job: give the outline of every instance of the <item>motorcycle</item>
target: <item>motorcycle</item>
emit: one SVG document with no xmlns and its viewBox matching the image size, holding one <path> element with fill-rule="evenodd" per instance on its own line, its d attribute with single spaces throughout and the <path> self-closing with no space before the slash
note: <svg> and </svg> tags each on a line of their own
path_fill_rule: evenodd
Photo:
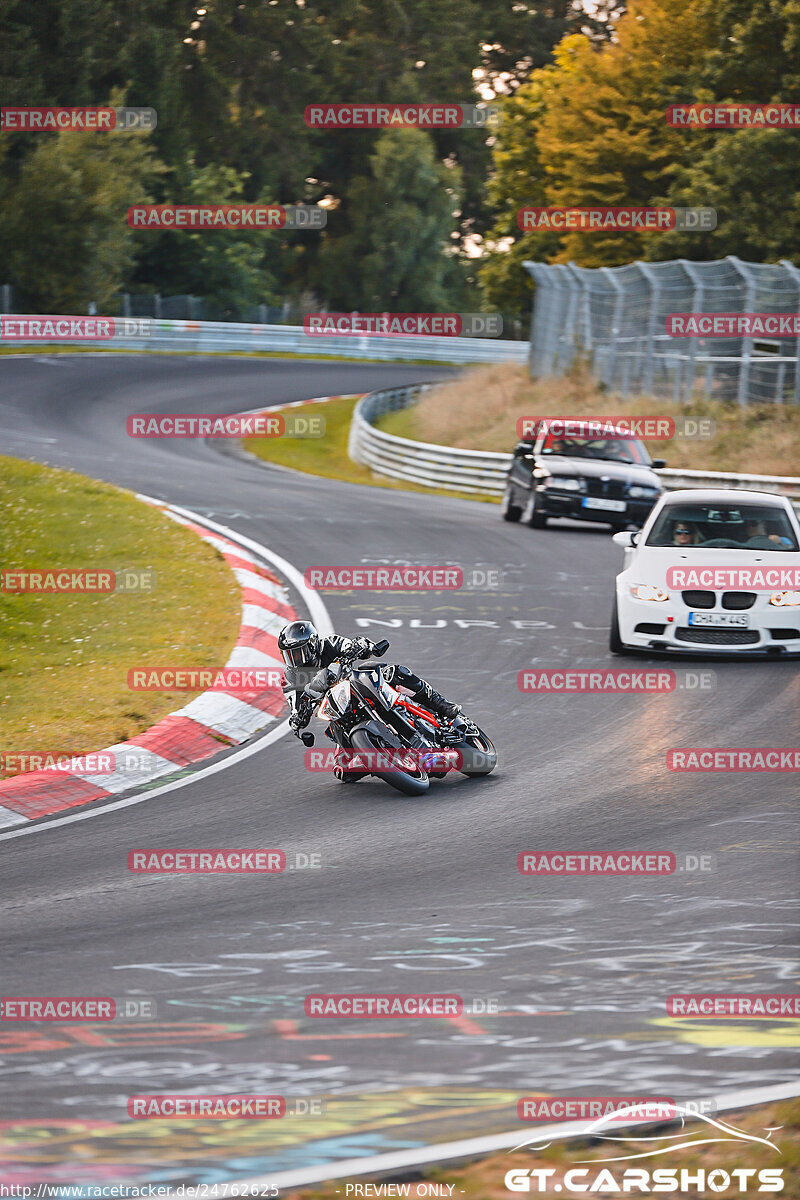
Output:
<svg viewBox="0 0 800 1200">
<path fill-rule="evenodd" d="M 438 716 L 387 684 L 378 662 L 357 664 L 345 657 L 318 671 L 304 689 L 315 703 L 315 716 L 326 723 L 325 734 L 337 747 L 332 764 L 342 783 L 373 775 L 405 795 L 420 795 L 428 790 L 431 778 L 442 778 L 453 768 L 470 777 L 490 775 L 497 763 L 497 751 L 487 734 L 463 714 L 453 722 Z M 307 748 L 315 744 L 314 734 L 305 730 L 296 732 Z M 376 657 L 383 657 L 390 643 L 378 642 L 373 650 Z"/>
</svg>

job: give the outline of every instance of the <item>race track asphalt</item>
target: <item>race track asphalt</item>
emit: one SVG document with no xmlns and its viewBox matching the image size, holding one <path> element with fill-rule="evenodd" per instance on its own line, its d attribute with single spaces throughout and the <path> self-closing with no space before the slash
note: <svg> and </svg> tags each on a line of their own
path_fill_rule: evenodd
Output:
<svg viewBox="0 0 800 1200">
<path fill-rule="evenodd" d="M 390 659 L 414 666 L 486 728 L 499 747 L 500 767 L 488 780 L 446 779 L 420 800 L 407 800 L 375 780 L 346 788 L 304 769 L 301 744 L 287 736 L 227 770 L 120 811 L 2 842 L 2 995 L 154 998 L 156 1021 L 109 1025 L 0 1025 L 3 1181 L 216 1181 L 514 1127 L 516 1097 L 533 1094 L 691 1096 L 789 1080 L 792 1027 L 788 1021 L 670 1019 L 665 1002 L 670 993 L 792 992 L 797 902 L 797 775 L 670 773 L 664 756 L 672 746 L 797 746 L 800 679 L 797 662 L 675 662 L 669 667 L 713 670 L 717 688 L 642 695 L 530 695 L 517 690 L 522 667 L 619 667 L 607 650 L 608 615 L 621 554 L 606 530 L 562 524 L 541 532 L 503 522 L 495 505 L 339 483 L 242 460 L 200 440 L 129 440 L 124 421 L 129 412 L 227 412 L 446 376 L 436 367 L 177 356 L 35 355 L 0 359 L 0 451 L 82 472 L 190 508 L 271 548 L 297 566 L 407 561 L 501 568 L 500 589 L 433 593 L 326 593 L 325 602 L 338 631 L 391 638 Z M 327 1115 L 264 1123 L 130 1122 L 125 1113 L 129 1095 L 170 1092 L 265 1093 L 328 1098 Z M 321 867 L 268 877 L 131 875 L 125 857 L 136 847 L 272 847 L 319 856 Z M 708 857 L 705 869 L 647 878 L 529 878 L 516 870 L 520 850 L 653 850 Z M 314 1020 L 304 1017 L 303 996 L 318 992 L 454 993 L 491 1011 L 453 1020 Z"/>
</svg>

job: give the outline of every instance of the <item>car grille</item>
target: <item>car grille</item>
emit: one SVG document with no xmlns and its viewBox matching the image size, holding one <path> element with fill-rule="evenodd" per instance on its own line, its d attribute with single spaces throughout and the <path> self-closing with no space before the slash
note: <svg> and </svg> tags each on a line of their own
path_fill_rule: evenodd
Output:
<svg viewBox="0 0 800 1200">
<path fill-rule="evenodd" d="M 705 628 L 681 627 L 676 630 L 676 640 L 688 643 L 720 645 L 741 645 L 757 643 L 759 639 L 759 633 L 755 630 L 751 630 L 720 628 Z"/>
<path fill-rule="evenodd" d="M 757 593 L 747 592 L 730 591 L 722 593 L 722 608 L 730 610 L 741 610 L 751 608 L 757 599 Z"/>
<path fill-rule="evenodd" d="M 715 593 L 711 591 L 682 591 L 682 597 L 684 604 L 691 608 L 706 609 L 710 609 L 715 606 L 716 598 Z"/>
<path fill-rule="evenodd" d="M 634 633 L 656 635 L 663 635 L 666 628 L 665 624 L 648 623 L 639 623 L 635 626 Z"/>
<path fill-rule="evenodd" d="M 627 486 L 623 481 L 617 480 L 612 480 L 604 481 L 597 477 L 590 476 L 585 478 L 587 495 L 615 499 L 625 499 L 627 494 Z"/>
</svg>

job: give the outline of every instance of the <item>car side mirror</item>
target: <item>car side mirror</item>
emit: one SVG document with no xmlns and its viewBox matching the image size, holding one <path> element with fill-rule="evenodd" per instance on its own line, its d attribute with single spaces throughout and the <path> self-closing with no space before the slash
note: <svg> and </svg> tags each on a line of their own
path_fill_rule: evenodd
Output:
<svg viewBox="0 0 800 1200">
<path fill-rule="evenodd" d="M 615 533 L 612 539 L 615 544 L 625 549 L 631 548 L 637 544 L 639 536 L 638 532 L 628 530 L 624 530 Z"/>
<path fill-rule="evenodd" d="M 667 461 L 663 459 L 654 459 L 651 464 L 653 468 L 657 470 L 666 468 L 667 464 Z"/>
<path fill-rule="evenodd" d="M 522 458 L 531 453 L 532 447 L 530 444 L 523 443 L 516 446 L 514 453 L 514 458 Z"/>
</svg>

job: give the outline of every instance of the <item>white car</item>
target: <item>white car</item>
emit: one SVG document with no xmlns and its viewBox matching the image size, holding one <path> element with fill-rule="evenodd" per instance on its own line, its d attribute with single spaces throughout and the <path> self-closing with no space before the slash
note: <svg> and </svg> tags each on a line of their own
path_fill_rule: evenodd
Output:
<svg viewBox="0 0 800 1200">
<path fill-rule="evenodd" d="M 747 491 L 697 489 L 672 492 L 659 499 L 640 533 L 617 532 L 612 540 L 626 549 L 623 570 L 617 577 L 609 646 L 616 655 L 631 650 L 737 654 L 800 655 L 800 524 L 788 499 L 773 494 Z"/>
</svg>

